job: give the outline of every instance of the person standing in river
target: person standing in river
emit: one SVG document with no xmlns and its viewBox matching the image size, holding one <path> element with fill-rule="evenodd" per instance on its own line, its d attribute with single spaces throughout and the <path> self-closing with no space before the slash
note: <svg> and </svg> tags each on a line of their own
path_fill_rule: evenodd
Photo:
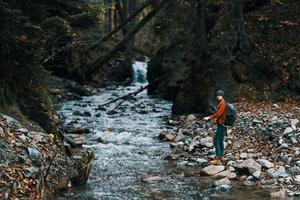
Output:
<svg viewBox="0 0 300 200">
<path fill-rule="evenodd" d="M 219 89 L 216 93 L 216 97 L 218 101 L 217 111 L 212 115 L 207 117 L 204 117 L 204 120 L 216 120 L 217 126 L 216 135 L 215 133 L 214 139 L 215 154 L 216 153 L 215 159 L 210 162 L 212 164 L 219 164 L 225 160 L 224 157 L 224 137 L 226 129 L 224 123 L 226 119 L 227 109 L 226 103 L 224 97 L 224 91 L 220 90 Z"/>
</svg>

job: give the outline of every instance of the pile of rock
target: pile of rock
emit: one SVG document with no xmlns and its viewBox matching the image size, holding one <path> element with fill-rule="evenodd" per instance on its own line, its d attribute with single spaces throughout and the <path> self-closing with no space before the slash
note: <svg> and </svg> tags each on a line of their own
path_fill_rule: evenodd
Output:
<svg viewBox="0 0 300 200">
<path fill-rule="evenodd" d="M 244 185 L 257 185 L 263 187 L 275 189 L 278 188 L 285 188 L 284 192 L 291 196 L 300 195 L 300 188 L 297 187 L 300 183 L 300 161 L 299 157 L 300 153 L 299 143 L 300 137 L 300 108 L 291 106 L 291 110 L 283 109 L 273 106 L 262 109 L 256 108 L 251 112 L 237 105 L 240 111 L 235 126 L 228 128 L 227 135 L 225 139 L 226 155 L 227 160 L 219 166 L 208 165 L 209 161 L 214 157 L 213 137 L 215 133 L 215 125 L 203 122 L 200 117 L 194 115 L 175 117 L 166 123 L 177 125 L 177 132 L 164 132 L 160 134 L 159 138 L 169 142 L 174 151 L 171 160 L 178 160 L 178 165 L 183 166 L 198 166 L 202 168 L 202 174 L 210 176 L 219 180 L 215 181 L 215 185 L 228 189 L 232 179 L 240 180 Z M 280 195 L 274 193 L 273 195 Z"/>
<path fill-rule="evenodd" d="M 28 124 L 29 130 L 25 128 L 16 120 L 10 117 L 0 114 L 0 187 L 1 199 L 39 199 L 43 197 L 42 190 L 48 191 L 70 187 L 71 178 L 79 175 L 73 166 L 75 161 L 68 161 L 68 165 L 65 161 L 65 158 L 63 153 L 61 147 L 57 146 L 57 142 L 54 135 L 45 133 L 40 127 L 34 124 Z"/>
</svg>

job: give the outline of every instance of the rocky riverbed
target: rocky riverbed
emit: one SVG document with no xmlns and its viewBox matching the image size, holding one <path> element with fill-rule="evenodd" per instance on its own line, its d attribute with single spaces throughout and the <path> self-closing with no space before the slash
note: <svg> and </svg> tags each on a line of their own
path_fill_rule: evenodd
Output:
<svg viewBox="0 0 300 200">
<path fill-rule="evenodd" d="M 51 199 L 55 192 L 69 188 L 77 183 L 80 178 L 79 170 L 77 168 L 81 163 L 82 156 L 86 154 L 84 151 L 79 152 L 71 159 L 65 156 L 64 149 L 58 138 L 52 134 L 48 134 L 39 126 L 35 123 L 27 120 L 22 120 L 22 125 L 18 120 L 6 115 L 0 114 L 0 194 L 0 199 L 42 199 L 47 198 Z"/>
<path fill-rule="evenodd" d="M 264 103 L 258 103 L 243 101 L 236 104 L 238 111 L 238 115 L 236 123 L 233 127 L 228 127 L 225 139 L 226 155 L 226 161 L 219 165 L 210 165 L 209 161 L 214 158 L 213 138 L 215 131 L 215 126 L 212 122 L 205 123 L 200 116 L 193 115 L 172 117 L 167 123 L 172 126 L 176 126 L 178 130 L 163 132 L 160 134 L 159 138 L 170 143 L 173 153 L 166 157 L 170 162 L 174 162 L 181 166 L 194 167 L 201 169 L 200 174 L 204 176 L 209 176 L 215 180 L 214 184 L 225 189 L 231 188 L 233 180 L 237 180 L 240 184 L 248 186 L 256 186 L 267 189 L 271 191 L 271 197 L 300 196 L 300 185 L 300 147 L 299 143 L 300 137 L 300 106 L 298 101 L 289 100 L 289 101 L 277 104 Z"/>
</svg>

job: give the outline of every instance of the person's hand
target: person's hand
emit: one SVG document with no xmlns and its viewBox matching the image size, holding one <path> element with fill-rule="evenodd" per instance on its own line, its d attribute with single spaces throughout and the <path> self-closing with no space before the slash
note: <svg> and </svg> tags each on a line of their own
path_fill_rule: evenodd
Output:
<svg viewBox="0 0 300 200">
<path fill-rule="evenodd" d="M 210 118 L 211 117 L 204 117 L 203 120 L 208 121 Z"/>
</svg>

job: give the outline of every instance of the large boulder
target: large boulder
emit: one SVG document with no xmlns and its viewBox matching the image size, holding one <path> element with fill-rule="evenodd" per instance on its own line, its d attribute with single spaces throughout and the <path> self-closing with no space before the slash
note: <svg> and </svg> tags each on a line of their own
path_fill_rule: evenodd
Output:
<svg viewBox="0 0 300 200">
<path fill-rule="evenodd" d="M 214 175 L 225 170 L 225 166 L 221 165 L 215 166 L 217 165 L 211 165 L 206 167 L 201 170 L 201 174 L 206 175 Z"/>
<path fill-rule="evenodd" d="M 261 165 L 254 160 L 254 159 L 251 158 L 246 160 L 245 161 L 238 165 L 238 171 L 239 173 L 244 174 L 252 175 L 257 171 L 261 171 Z"/>
</svg>

